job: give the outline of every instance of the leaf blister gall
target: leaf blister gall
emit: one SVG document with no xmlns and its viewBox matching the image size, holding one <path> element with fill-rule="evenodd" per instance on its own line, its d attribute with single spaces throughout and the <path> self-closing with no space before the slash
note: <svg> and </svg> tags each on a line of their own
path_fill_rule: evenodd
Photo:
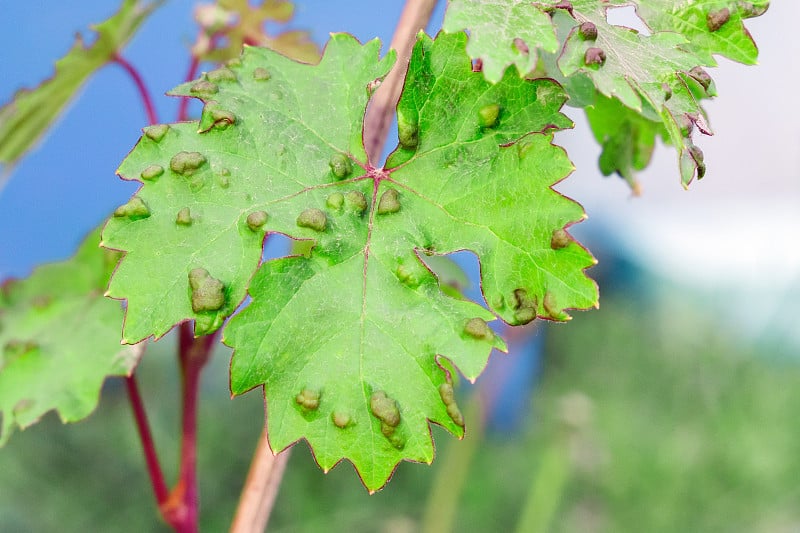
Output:
<svg viewBox="0 0 800 533">
<path fill-rule="evenodd" d="M 597 28 L 595 24 L 589 21 L 585 21 L 579 25 L 578 30 L 579 34 L 583 40 L 588 41 L 596 41 L 598 34 Z"/>
<path fill-rule="evenodd" d="M 202 80 L 193 84 L 190 89 L 190 93 L 202 96 L 207 96 L 212 95 L 218 93 L 219 89 L 218 85 L 212 82 L 206 80 Z"/>
<path fill-rule="evenodd" d="M 143 129 L 144 134 L 150 139 L 157 143 L 161 141 L 165 136 L 169 130 L 169 125 L 165 124 L 156 125 L 148 126 Z"/>
<path fill-rule="evenodd" d="M 465 426 L 464 418 L 456 402 L 454 389 L 451 383 L 447 382 L 439 385 L 439 391 L 440 397 L 445 405 L 447 414 L 453 421 L 457 425 L 461 427 Z"/>
<path fill-rule="evenodd" d="M 710 11 L 707 16 L 707 26 L 710 32 L 714 32 L 718 31 L 730 18 L 730 10 L 726 7 L 721 9 L 717 10 Z"/>
<path fill-rule="evenodd" d="M 140 175 L 143 180 L 154 180 L 161 176 L 164 172 L 164 168 L 160 165 L 155 164 L 147 167 L 142 171 Z"/>
<path fill-rule="evenodd" d="M 170 162 L 170 169 L 176 173 L 185 176 L 191 176 L 206 163 L 206 158 L 200 152 L 192 152 L 182 151 L 173 156 Z"/>
<path fill-rule="evenodd" d="M 256 67 L 253 72 L 253 79 L 256 81 L 268 81 L 271 77 L 271 73 L 265 68 L 261 67 Z"/>
<path fill-rule="evenodd" d="M 554 230 L 551 237 L 550 245 L 552 249 L 556 250 L 564 248 L 570 244 L 571 239 L 567 231 L 561 228 L 557 228 L 559 229 Z"/>
<path fill-rule="evenodd" d="M 318 390 L 306 388 L 296 395 L 295 402 L 302 408 L 306 410 L 313 411 L 319 408 L 321 397 L 321 392 Z"/>
<path fill-rule="evenodd" d="M 246 219 L 246 223 L 250 230 L 257 231 L 261 229 L 266 223 L 268 219 L 268 215 L 264 210 L 260 210 L 249 213 Z"/>
<path fill-rule="evenodd" d="M 176 217 L 176 224 L 184 226 L 188 226 L 192 224 L 192 218 L 189 207 L 183 207 L 178 213 Z"/>
<path fill-rule="evenodd" d="M 398 212 L 400 210 L 399 193 L 395 188 L 389 188 L 381 195 L 376 212 L 380 215 L 394 213 Z"/>
<path fill-rule="evenodd" d="M 600 48 L 596 47 L 589 47 L 586 51 L 584 55 L 584 64 L 590 67 L 594 67 L 596 68 L 601 66 L 605 63 L 606 59 L 606 55 L 605 51 Z"/>
<path fill-rule="evenodd" d="M 484 128 L 493 128 L 497 125 L 501 108 L 499 104 L 493 103 L 481 107 L 478 112 L 479 120 L 480 125 Z"/>
<path fill-rule="evenodd" d="M 345 200 L 345 196 L 341 193 L 337 192 L 329 195 L 326 199 L 326 205 L 330 208 L 338 211 L 343 207 Z"/>
<path fill-rule="evenodd" d="M 349 191 L 345 196 L 345 200 L 347 204 L 348 208 L 360 214 L 367 210 L 368 204 L 365 194 L 360 191 Z"/>
<path fill-rule="evenodd" d="M 297 226 L 311 229 L 320 232 L 325 231 L 327 223 L 327 216 L 324 211 L 317 208 L 308 208 L 301 212 L 296 221 Z"/>
<path fill-rule="evenodd" d="M 219 280 L 211 276 L 209 272 L 203 268 L 195 268 L 190 271 L 188 275 L 189 285 L 191 292 L 191 303 L 193 311 L 196 313 L 207 311 L 215 311 L 221 309 L 225 303 L 224 284 Z"/>
<path fill-rule="evenodd" d="M 516 325 L 524 325 L 534 320 L 537 315 L 537 302 L 535 297 L 529 296 L 527 290 L 523 288 L 514 289 L 513 295 L 514 305 L 514 318 L 516 322 Z"/>
<path fill-rule="evenodd" d="M 419 128 L 417 123 L 412 121 L 407 118 L 399 111 L 397 116 L 398 124 L 398 136 L 400 144 L 403 148 L 411 150 L 415 149 L 418 145 L 419 141 Z"/>
<path fill-rule="evenodd" d="M 329 165 L 334 176 L 340 180 L 345 178 L 352 173 L 352 164 L 350 160 L 346 155 L 339 153 L 335 153 L 330 157 Z"/>
<path fill-rule="evenodd" d="M 401 417 L 398 406 L 396 401 L 388 396 L 384 391 L 375 391 L 370 398 L 370 408 L 372 413 L 380 422 L 381 432 L 396 449 L 403 449 L 405 445 L 405 438 L 401 436 L 398 427 L 401 421 Z"/>
<path fill-rule="evenodd" d="M 352 418 L 350 414 L 344 411 L 336 410 L 331 413 L 331 419 L 335 426 L 343 430 L 353 424 Z"/>
<path fill-rule="evenodd" d="M 478 317 L 470 318 L 464 327 L 464 332 L 470 337 L 481 340 L 490 340 L 494 338 L 494 335 L 491 329 L 486 322 L 486 321 Z"/>
<path fill-rule="evenodd" d="M 225 67 L 220 68 L 216 69 L 209 72 L 206 75 L 209 81 L 213 82 L 230 81 L 237 81 L 237 77 L 235 73 L 230 69 Z"/>
<path fill-rule="evenodd" d="M 550 318 L 561 321 L 567 320 L 570 318 L 557 303 L 555 295 L 551 292 L 547 291 L 543 299 L 543 308 Z"/>
<path fill-rule="evenodd" d="M 141 198 L 137 196 L 133 196 L 127 203 L 119 207 L 114 211 L 113 216 L 119 218 L 127 217 L 133 220 L 137 220 L 149 217 L 151 213 L 149 208 Z"/>
</svg>

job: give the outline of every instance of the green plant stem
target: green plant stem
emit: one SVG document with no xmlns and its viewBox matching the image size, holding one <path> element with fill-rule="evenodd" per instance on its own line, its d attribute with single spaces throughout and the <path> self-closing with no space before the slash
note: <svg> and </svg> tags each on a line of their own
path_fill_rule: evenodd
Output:
<svg viewBox="0 0 800 533">
<path fill-rule="evenodd" d="M 159 121 L 151 95 L 137 69 L 121 56 L 115 53 L 113 61 L 122 67 L 129 75 L 136 86 L 141 98 L 150 125 L 159 123 Z"/>
<path fill-rule="evenodd" d="M 516 529 L 516 533 L 545 533 L 550 530 L 550 525 L 558 509 L 560 502 L 569 479 L 571 470 L 568 439 L 562 437 L 554 439 L 549 448 L 542 454 Z"/>
<path fill-rule="evenodd" d="M 129 399 L 132 409 L 137 430 L 141 441 L 147 468 L 157 503 L 160 507 L 167 500 L 169 493 L 158 458 L 143 401 L 139 392 L 136 378 L 133 374 L 125 379 Z"/>
</svg>

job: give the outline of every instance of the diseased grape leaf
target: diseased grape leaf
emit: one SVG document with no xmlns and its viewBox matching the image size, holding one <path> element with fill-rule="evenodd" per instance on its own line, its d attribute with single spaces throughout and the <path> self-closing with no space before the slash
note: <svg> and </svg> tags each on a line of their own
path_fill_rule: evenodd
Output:
<svg viewBox="0 0 800 533">
<path fill-rule="evenodd" d="M 57 61 L 55 74 L 36 88 L 17 92 L 13 100 L 0 109 L 0 164 L 13 165 L 31 148 L 46 131 L 92 73 L 110 61 L 116 53 L 120 51 L 145 19 L 161 2 L 146 3 L 136 0 L 125 0 L 117 13 L 105 21 L 92 27 L 97 33 L 96 39 L 90 46 L 85 46 L 79 34 L 67 55 Z"/>
<path fill-rule="evenodd" d="M 475 303 L 446 294 L 421 257 L 471 249 L 481 260 L 483 290 L 492 309 L 509 323 L 526 323 L 538 316 L 566 321 L 566 308 L 589 308 L 597 304 L 597 286 L 582 272 L 595 261 L 563 228 L 584 218 L 581 207 L 550 189 L 573 170 L 563 150 L 550 144 L 554 130 L 572 126 L 560 110 L 567 96 L 552 80 L 525 81 L 512 74 L 493 86 L 472 70 L 464 34 L 442 35 L 435 42 L 422 35 L 412 55 L 406 86 L 399 107 L 401 145 L 384 168 L 369 167 L 362 140 L 363 118 L 373 81 L 385 75 L 395 58 L 378 59 L 379 42 L 361 45 L 348 35 L 333 35 L 318 66 L 301 65 L 267 49 L 246 48 L 241 60 L 176 89 L 173 94 L 200 97 L 206 102 L 200 122 L 150 127 L 120 168 L 121 177 L 143 181 L 143 187 L 109 222 L 104 232 L 105 245 L 126 252 L 109 287 L 111 296 L 128 300 L 124 337 L 128 342 L 163 333 L 181 320 L 194 319 L 196 334 L 218 329 L 249 292 L 253 300 L 224 328 L 223 341 L 233 347 L 230 390 L 236 395 L 263 385 L 267 408 L 269 442 L 276 452 L 303 438 L 309 442 L 321 467 L 327 471 L 344 458 L 352 461 L 369 490 L 381 488 L 401 459 L 429 462 L 433 459 L 429 420 L 461 436 L 464 422 L 453 399 L 451 382 L 456 369 L 472 380 L 480 373 L 492 348 L 504 349 L 504 343 L 487 326 L 495 314 Z M 309 243 L 295 248 L 295 255 L 259 264 L 264 236 L 275 231 Z"/>
<path fill-rule="evenodd" d="M 708 119 L 698 100 L 716 95 L 713 82 L 700 67 L 717 65 L 712 54 L 719 54 L 749 64 L 755 63 L 757 50 L 742 21 L 746 18 L 762 15 L 769 3 L 765 0 L 750 2 L 731 0 L 683 0 L 675 2 L 663 0 L 593 0 L 521 2 L 517 0 L 495 0 L 489 4 L 491 12 L 515 12 L 518 16 L 494 17 L 492 27 L 479 22 L 487 7 L 475 0 L 461 0 L 452 3 L 445 16 L 444 29 L 465 29 L 471 32 L 467 50 L 473 58 L 481 58 L 484 65 L 493 65 L 493 71 L 485 73 L 492 82 L 509 62 L 509 47 L 495 45 L 525 30 L 530 35 L 548 35 L 540 41 L 527 40 L 530 59 L 539 51 L 541 61 L 535 70 L 520 71 L 522 75 L 551 76 L 560 81 L 574 98 L 572 105 L 589 106 L 594 101 L 586 95 L 584 79 L 588 77 L 602 96 L 617 99 L 647 120 L 662 121 L 669 140 L 677 149 L 681 181 L 686 187 L 696 177 L 703 177 L 705 170 L 702 153 L 692 140 L 694 125 L 702 133 L 711 134 Z M 650 35 L 643 35 L 634 30 L 608 23 L 606 13 L 607 8 L 633 5 L 645 23 L 655 31 Z M 548 54 L 559 49 L 556 68 Z M 553 47 L 550 33 L 555 32 L 560 45 Z M 545 27 L 534 29 L 529 26 L 533 21 Z M 627 175 L 630 167 L 618 169 Z M 514 64 L 526 64 L 518 59 Z"/>
<path fill-rule="evenodd" d="M 139 346 L 120 346 L 119 340 L 123 314 L 120 304 L 103 296 L 111 272 L 119 257 L 117 253 L 99 248 L 100 231 L 96 230 L 86 239 L 74 257 L 61 262 L 39 267 L 27 279 L 6 281 L 0 288 L 0 412 L 1 418 L 0 445 L 7 442 L 15 426 L 25 428 L 37 422 L 47 411 L 56 410 L 64 423 L 82 420 L 93 411 L 98 403 L 101 387 L 107 376 L 127 376 L 137 364 L 141 352 Z"/>
</svg>

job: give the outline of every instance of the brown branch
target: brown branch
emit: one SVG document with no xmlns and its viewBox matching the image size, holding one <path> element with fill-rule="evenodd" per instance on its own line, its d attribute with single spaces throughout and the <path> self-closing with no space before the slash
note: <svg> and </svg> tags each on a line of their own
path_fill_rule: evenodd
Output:
<svg viewBox="0 0 800 533">
<path fill-rule="evenodd" d="M 291 448 L 277 455 L 273 454 L 268 444 L 265 429 L 262 433 L 255 451 L 250 470 L 241 495 L 239 505 L 230 530 L 231 533 L 260 533 L 264 531 L 267 525 L 284 471 L 291 452 Z"/>
<path fill-rule="evenodd" d="M 391 48 L 397 52 L 397 62 L 378 88 L 372 98 L 367 111 L 364 129 L 365 147 L 371 165 L 375 166 L 379 160 L 388 134 L 388 130 L 401 92 L 411 53 L 418 32 L 425 29 L 438 0 L 407 0 L 391 42 Z"/>
</svg>

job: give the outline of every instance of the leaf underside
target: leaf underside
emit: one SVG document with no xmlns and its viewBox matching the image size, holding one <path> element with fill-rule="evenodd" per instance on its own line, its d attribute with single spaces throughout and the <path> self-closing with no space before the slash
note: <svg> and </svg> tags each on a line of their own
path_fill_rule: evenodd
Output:
<svg viewBox="0 0 800 533">
<path fill-rule="evenodd" d="M 471 35 L 467 50 L 473 59 L 480 59 L 487 79 L 497 81 L 509 65 L 515 65 L 521 75 L 553 77 L 565 86 L 575 106 L 600 108 L 590 123 L 604 150 L 601 160 L 601 170 L 616 172 L 634 185 L 635 181 L 633 170 L 644 168 L 649 161 L 649 155 L 643 163 L 621 153 L 620 142 L 639 143 L 634 151 L 641 155 L 646 152 L 652 130 L 656 130 L 677 149 L 680 175 L 684 187 L 705 174 L 703 155 L 691 138 L 694 130 L 711 135 L 711 129 L 700 99 L 715 96 L 715 88 L 707 73 L 694 71 L 698 66 L 716 66 L 715 53 L 746 64 L 755 64 L 758 48 L 742 22 L 747 18 L 761 15 L 768 7 L 768 0 L 743 1 L 739 0 L 593 0 L 521 2 L 517 0 L 500 0 L 488 3 L 475 0 L 451 0 L 443 26 L 446 31 L 469 30 Z M 653 34 L 644 36 L 635 30 L 610 24 L 606 19 L 606 9 L 632 5 Z M 615 132 L 620 120 L 612 113 L 616 107 L 613 98 L 634 112 L 626 114 L 627 137 L 618 132 L 607 136 L 606 132 Z M 641 130 L 647 130 L 647 142 L 642 143 Z M 603 121 L 600 117 L 610 117 L 612 122 Z M 596 94 L 587 93 L 592 85 Z"/>
<path fill-rule="evenodd" d="M 56 61 L 55 74 L 36 88 L 17 92 L 13 100 L 0 109 L 0 165 L 13 165 L 34 145 L 56 119 L 91 74 L 111 60 L 135 33 L 141 24 L 159 3 L 145 4 L 137 0 L 125 0 L 117 13 L 105 21 L 93 27 L 97 34 L 96 40 L 86 47 L 79 35 L 67 55 Z"/>
<path fill-rule="evenodd" d="M 137 364 L 140 352 L 138 347 L 119 346 L 119 334 L 123 313 L 120 304 L 103 296 L 112 269 L 119 257 L 117 253 L 99 248 L 99 230 L 88 237 L 73 258 L 41 267 L 25 280 L 9 280 L 0 287 L 0 414 L 2 418 L 0 445 L 7 442 L 15 426 L 25 428 L 37 422 L 47 411 L 56 410 L 64 423 L 78 421 L 89 415 L 97 405 L 102 385 L 107 376 L 127 376 Z"/>
<path fill-rule="evenodd" d="M 378 60 L 379 42 L 362 45 L 348 35 L 334 34 L 318 66 L 302 65 L 266 49 L 246 48 L 241 58 L 197 81 L 178 87 L 172 94 L 201 97 L 206 104 L 200 121 L 149 128 L 119 169 L 121 177 L 144 183 L 137 195 L 110 220 L 103 233 L 104 246 L 126 252 L 109 286 L 110 296 L 128 300 L 124 337 L 128 343 L 163 334 L 180 321 L 195 320 L 196 334 L 217 330 L 248 295 L 253 299 L 226 326 L 222 340 L 234 348 L 230 380 L 233 394 L 264 386 L 270 444 L 276 452 L 303 438 L 309 442 L 318 463 L 326 471 L 343 459 L 351 460 L 369 491 L 383 486 L 400 460 L 430 462 L 433 458 L 429 421 L 463 436 L 463 420 L 451 392 L 455 370 L 474 380 L 485 365 L 490 351 L 505 345 L 486 325 L 497 316 L 515 325 L 539 318 L 568 320 L 565 309 L 596 306 L 597 287 L 582 271 L 595 261 L 563 228 L 585 217 L 580 206 L 550 189 L 573 170 L 563 150 L 551 144 L 553 131 L 572 125 L 560 111 L 567 95 L 550 80 L 526 81 L 509 74 L 494 86 L 472 71 L 464 34 L 441 35 L 434 41 L 422 35 L 416 44 L 398 111 L 402 142 L 382 169 L 368 166 L 362 138 L 363 118 L 372 85 L 389 71 L 394 55 Z M 470 249 L 481 260 L 482 288 L 491 309 L 445 294 L 421 258 Z M 308 242 L 307 253 L 260 263 L 263 241 L 272 232 Z"/>
</svg>

